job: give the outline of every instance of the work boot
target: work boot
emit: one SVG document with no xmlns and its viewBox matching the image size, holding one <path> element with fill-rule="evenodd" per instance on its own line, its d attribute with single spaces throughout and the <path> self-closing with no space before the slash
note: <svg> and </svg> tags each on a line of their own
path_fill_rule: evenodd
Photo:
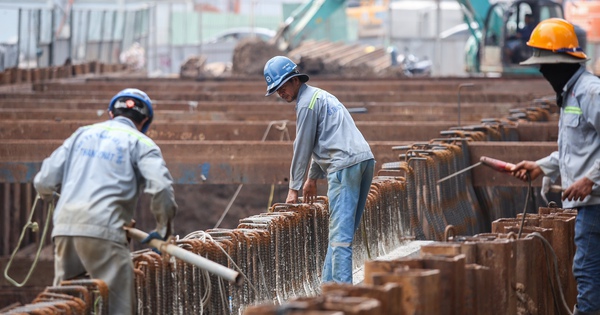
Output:
<svg viewBox="0 0 600 315">
<path fill-rule="evenodd" d="M 600 315 L 600 311 L 588 312 L 583 312 L 578 310 L 577 305 L 574 306 L 573 315 Z"/>
</svg>

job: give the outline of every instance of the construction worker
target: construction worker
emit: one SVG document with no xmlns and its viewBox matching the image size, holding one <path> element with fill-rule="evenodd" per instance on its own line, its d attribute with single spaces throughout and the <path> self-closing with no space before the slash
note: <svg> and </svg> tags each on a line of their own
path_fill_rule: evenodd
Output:
<svg viewBox="0 0 600 315">
<path fill-rule="evenodd" d="M 352 283 L 352 242 L 363 212 L 373 176 L 375 160 L 369 145 L 356 126 L 349 112 L 337 98 L 328 92 L 306 84 L 309 79 L 308 75 L 300 73 L 293 61 L 283 56 L 276 56 L 266 62 L 264 69 L 264 74 L 267 85 L 266 97 L 276 92 L 280 97 L 289 103 L 296 101 L 296 137 L 293 147 L 293 156 L 290 174 L 290 182 L 286 203 L 298 203 L 298 191 L 302 188 L 303 201 L 309 203 L 314 202 L 317 195 L 317 180 L 327 178 L 329 206 L 329 244 L 323 268 L 322 282 Z"/>
<path fill-rule="evenodd" d="M 600 314 L 600 185 L 600 118 L 600 79 L 587 71 L 584 64 L 588 59 L 579 45 L 574 26 L 563 19 L 554 18 L 540 22 L 533 31 L 527 45 L 533 48 L 533 55 L 520 64 L 525 65 L 539 65 L 539 70 L 557 94 L 557 104 L 560 109 L 558 150 L 550 155 L 537 161 L 522 161 L 513 167 L 513 175 L 523 180 L 527 180 L 527 172 L 532 180 L 541 175 L 551 177 L 549 183 L 554 182 L 560 174 L 563 189 L 562 198 L 564 208 L 576 208 L 578 211 L 575 228 L 575 244 L 577 248 L 572 269 L 577 282 L 578 293 L 575 314 Z"/>
<path fill-rule="evenodd" d="M 156 230 L 147 238 L 165 238 L 172 233 L 172 221 L 177 209 L 171 177 L 157 145 L 145 133 L 153 120 L 153 111 L 150 98 L 142 91 L 130 88 L 121 91 L 111 99 L 108 110 L 110 120 L 80 128 L 73 134 L 43 162 L 40 172 L 35 176 L 34 185 L 39 195 L 45 200 L 51 200 L 56 192 L 60 194 L 53 217 L 53 229 L 52 236 L 55 247 L 55 269 L 54 286 L 59 285 L 61 281 L 76 278 L 88 273 L 91 278 L 103 280 L 107 284 L 109 291 L 108 309 L 110 314 L 131 314 L 134 309 L 133 266 L 124 227 L 132 222 L 140 191 L 140 185 L 145 185 L 144 192 L 152 196 L 151 209 L 157 221 Z"/>
</svg>

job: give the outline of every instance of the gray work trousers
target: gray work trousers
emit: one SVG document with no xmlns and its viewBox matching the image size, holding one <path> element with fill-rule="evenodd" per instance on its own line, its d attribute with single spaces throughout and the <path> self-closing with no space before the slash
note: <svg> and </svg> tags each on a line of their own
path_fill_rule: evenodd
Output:
<svg viewBox="0 0 600 315">
<path fill-rule="evenodd" d="M 134 284 L 133 265 L 130 252 L 126 244 L 121 244 L 111 241 L 96 238 L 73 236 L 55 236 L 54 240 L 55 248 L 55 269 L 54 286 L 59 285 L 61 281 L 71 279 L 88 272 L 91 278 L 103 280 L 107 284 L 109 291 L 109 299 L 108 303 L 110 315 L 129 315 L 133 313 L 134 307 Z"/>
</svg>

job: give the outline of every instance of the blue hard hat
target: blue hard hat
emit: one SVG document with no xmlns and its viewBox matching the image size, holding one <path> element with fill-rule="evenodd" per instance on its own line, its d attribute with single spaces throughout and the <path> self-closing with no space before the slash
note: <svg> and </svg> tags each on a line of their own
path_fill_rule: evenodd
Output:
<svg viewBox="0 0 600 315">
<path fill-rule="evenodd" d="M 286 82 L 297 75 L 302 82 L 307 82 L 309 79 L 308 75 L 300 73 L 295 63 L 290 59 L 284 56 L 275 56 L 266 62 L 264 69 L 264 75 L 267 85 L 267 92 L 265 96 L 268 96 L 274 93 Z"/>
<path fill-rule="evenodd" d="M 153 111 L 152 104 L 151 100 L 146 93 L 138 89 L 132 88 L 127 88 L 117 93 L 111 100 L 109 104 L 108 111 L 114 111 L 115 108 L 129 108 L 138 111 L 146 117 L 148 117 L 148 119 L 142 127 L 141 132 L 145 134 L 149 127 L 153 119 Z M 123 100 L 128 98 L 133 99 L 133 102 L 129 103 Z"/>
</svg>

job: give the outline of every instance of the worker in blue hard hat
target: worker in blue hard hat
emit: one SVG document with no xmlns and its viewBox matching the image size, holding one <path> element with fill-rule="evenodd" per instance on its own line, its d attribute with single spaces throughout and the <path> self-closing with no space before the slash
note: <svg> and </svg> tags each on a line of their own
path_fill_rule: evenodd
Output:
<svg viewBox="0 0 600 315">
<path fill-rule="evenodd" d="M 525 65 L 537 65 L 542 75 L 550 84 L 556 93 L 557 103 L 560 109 L 558 145 L 558 150 L 547 157 L 534 161 L 522 161 L 513 168 L 514 176 L 527 181 L 527 173 L 532 180 L 543 174 L 544 178 L 543 193 L 547 186 L 560 177 L 563 191 L 562 196 L 563 208 L 573 208 L 578 210 L 575 226 L 575 239 L 576 251 L 573 263 L 573 271 L 577 284 L 578 293 L 575 314 L 585 314 L 600 315 L 600 79 L 586 70 L 585 63 L 588 59 L 579 44 L 574 26 L 566 20 L 555 18 L 541 21 L 533 31 L 527 45 L 533 48 L 532 56 L 520 64 Z"/>
<path fill-rule="evenodd" d="M 109 292 L 109 314 L 132 314 L 134 310 L 134 300 L 133 267 L 124 226 L 132 224 L 141 186 L 145 187 L 143 191 L 151 196 L 151 210 L 157 221 L 156 230 L 147 238 L 165 238 L 173 232 L 172 221 L 177 209 L 171 177 L 157 145 L 144 134 L 148 129 L 154 116 L 151 100 L 146 93 L 137 89 L 125 89 L 116 94 L 107 107 L 110 120 L 80 128 L 74 133 L 42 163 L 41 169 L 34 179 L 34 185 L 39 195 L 46 200 L 52 200 L 55 193 L 60 194 L 53 217 L 53 228 L 52 237 L 54 245 L 55 263 L 54 285 L 87 274 L 93 278 L 102 280 L 107 284 Z"/>
<path fill-rule="evenodd" d="M 289 103 L 296 101 L 296 138 L 294 142 L 289 188 L 286 203 L 298 203 L 300 189 L 302 189 L 303 202 L 310 203 L 314 201 L 317 195 L 317 180 L 326 178 L 328 183 L 329 215 L 329 244 L 322 272 L 322 282 L 352 283 L 352 243 L 363 213 L 373 176 L 375 161 L 369 145 L 355 124 L 349 112 L 335 96 L 324 90 L 305 84 L 309 79 L 308 75 L 300 73 L 295 63 L 287 57 L 277 56 L 269 60 L 264 67 L 264 75 L 267 85 L 267 96 L 277 93 L 280 97 Z"/>
</svg>

